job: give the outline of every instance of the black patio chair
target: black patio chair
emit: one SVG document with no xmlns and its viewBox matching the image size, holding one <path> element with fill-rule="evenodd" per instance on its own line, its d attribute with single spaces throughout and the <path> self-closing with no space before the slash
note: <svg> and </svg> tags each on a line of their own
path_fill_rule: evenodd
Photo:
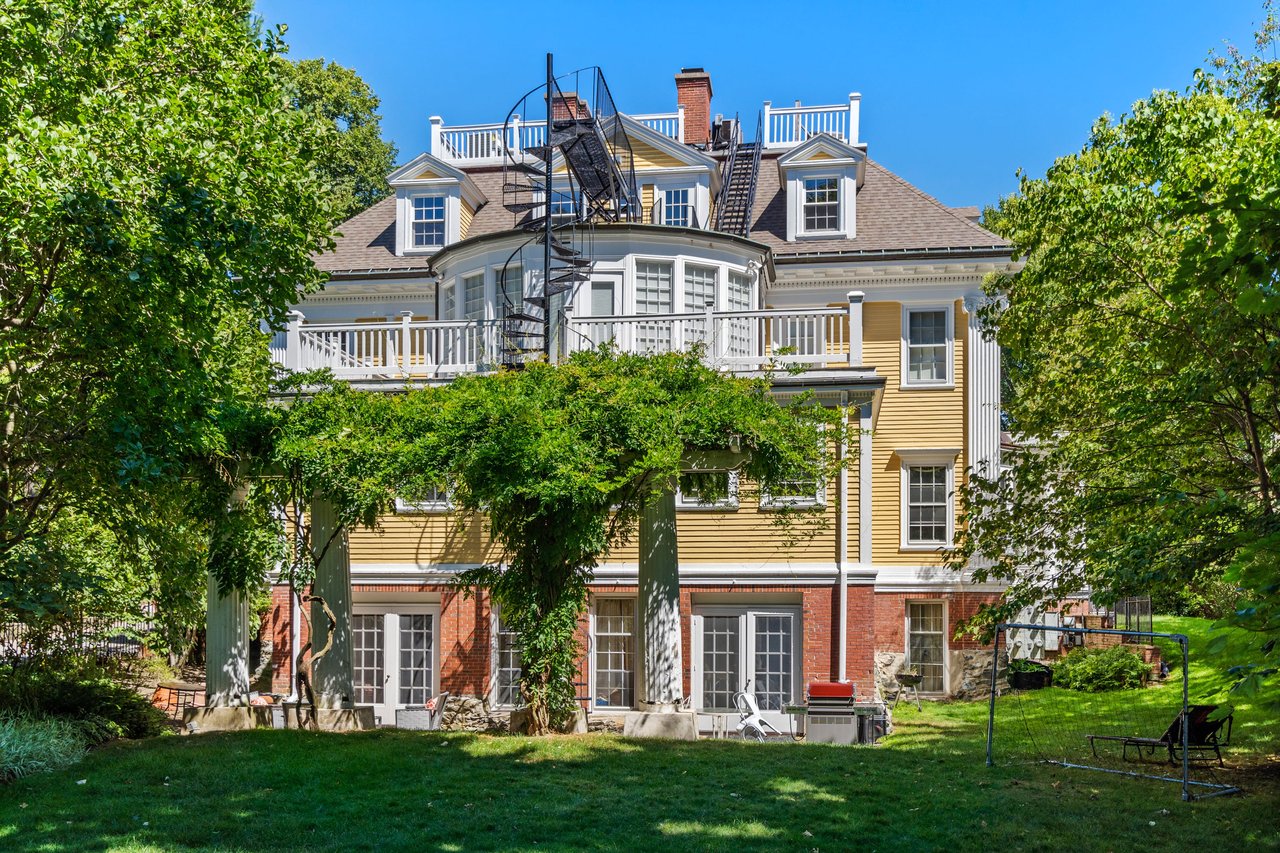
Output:
<svg viewBox="0 0 1280 853">
<path fill-rule="evenodd" d="M 1187 744 L 1189 761 L 1211 761 L 1215 756 L 1222 767 L 1221 747 L 1229 746 L 1233 719 L 1233 713 L 1212 721 L 1210 717 L 1218 705 L 1195 705 L 1189 707 L 1186 712 L 1188 721 Z M 1097 757 L 1096 741 L 1112 741 L 1122 743 L 1122 759 L 1128 761 L 1128 748 L 1136 748 L 1137 759 L 1142 760 L 1144 748 L 1149 758 L 1161 749 L 1166 750 L 1170 764 L 1180 762 L 1183 743 L 1182 729 L 1184 713 L 1180 712 L 1160 738 L 1146 738 L 1130 736 L 1098 735 L 1086 735 L 1095 757 Z M 1224 725 L 1226 732 L 1222 737 Z"/>
</svg>

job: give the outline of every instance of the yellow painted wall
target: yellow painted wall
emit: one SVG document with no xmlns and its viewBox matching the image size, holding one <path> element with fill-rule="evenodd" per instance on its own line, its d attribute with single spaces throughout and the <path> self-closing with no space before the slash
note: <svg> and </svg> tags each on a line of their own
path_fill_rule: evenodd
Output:
<svg viewBox="0 0 1280 853">
<path fill-rule="evenodd" d="M 415 176 L 415 179 L 422 180 L 428 180 L 439 179 L 440 175 L 429 169 L 428 169 L 421 172 Z"/>
<path fill-rule="evenodd" d="M 632 139 L 630 141 L 633 157 L 634 168 L 638 169 L 655 168 L 668 168 L 679 167 L 688 165 L 668 153 L 642 142 Z"/>
<path fill-rule="evenodd" d="M 469 235 L 469 231 L 475 212 L 474 208 L 463 198 L 460 205 L 461 213 L 460 226 L 461 224 L 460 239 L 466 239 Z"/>
<path fill-rule="evenodd" d="M 646 184 L 641 186 L 642 223 L 652 224 L 652 212 L 655 201 L 655 185 L 651 184 Z"/>
<path fill-rule="evenodd" d="M 902 305 L 898 303 L 873 302 L 864 304 L 864 363 L 886 379 L 886 388 L 873 436 L 873 560 L 877 563 L 918 565 L 937 564 L 942 560 L 939 554 L 901 550 L 901 461 L 894 448 L 964 447 L 964 336 L 967 325 L 960 307 L 955 310 L 956 336 L 952 369 L 957 381 L 952 389 L 900 389 Z M 956 459 L 957 476 L 963 470 L 964 458 Z"/>
<path fill-rule="evenodd" d="M 836 159 L 830 153 L 823 151 L 817 151 L 807 158 L 807 161 L 815 161 Z"/>
<path fill-rule="evenodd" d="M 377 530 L 354 529 L 349 535 L 351 561 L 357 563 L 478 563 L 496 559 L 496 553 L 489 536 L 487 523 L 482 517 L 457 513 L 397 514 L 382 517 Z"/>
</svg>

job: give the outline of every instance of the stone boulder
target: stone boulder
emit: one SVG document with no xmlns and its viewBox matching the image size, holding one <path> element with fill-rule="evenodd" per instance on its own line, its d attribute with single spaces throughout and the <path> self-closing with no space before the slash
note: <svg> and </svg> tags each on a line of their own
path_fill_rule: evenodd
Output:
<svg viewBox="0 0 1280 853">
<path fill-rule="evenodd" d="M 476 697 L 466 696 L 450 696 L 446 702 L 441 722 L 441 730 L 477 732 L 504 732 L 508 730 L 510 712 L 492 710 L 486 701 Z"/>
</svg>

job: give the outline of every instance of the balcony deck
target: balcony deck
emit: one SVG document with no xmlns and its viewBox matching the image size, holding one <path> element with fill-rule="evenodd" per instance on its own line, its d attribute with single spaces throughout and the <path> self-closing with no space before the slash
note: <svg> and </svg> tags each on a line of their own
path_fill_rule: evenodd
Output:
<svg viewBox="0 0 1280 853">
<path fill-rule="evenodd" d="M 727 372 L 755 375 L 768 370 L 862 370 L 860 336 L 850 341 L 849 328 L 860 329 L 860 318 L 842 306 L 785 310 L 713 311 L 673 314 L 625 315 L 577 318 L 567 315 L 558 328 L 554 359 L 610 342 L 626 353 L 663 353 L 701 347 L 705 362 Z M 380 322 L 310 323 L 296 311 L 287 330 L 276 334 L 270 345 L 273 362 L 295 371 L 329 369 L 336 377 L 354 382 L 441 383 L 466 374 L 496 371 L 500 358 L 503 330 L 501 320 L 420 321 L 407 314 L 397 321 Z"/>
</svg>

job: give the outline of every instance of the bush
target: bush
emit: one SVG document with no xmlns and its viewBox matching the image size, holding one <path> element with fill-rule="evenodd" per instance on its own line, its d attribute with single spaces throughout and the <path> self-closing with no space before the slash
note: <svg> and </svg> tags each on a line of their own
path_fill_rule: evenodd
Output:
<svg viewBox="0 0 1280 853">
<path fill-rule="evenodd" d="M 8 715 L 0 715 L 0 782 L 8 782 L 31 773 L 54 770 L 74 763 L 84 756 L 85 744 L 75 724 L 65 720 Z"/>
<path fill-rule="evenodd" d="M 1130 689 L 1143 686 L 1150 675 L 1152 669 L 1141 657 L 1119 645 L 1102 648 L 1075 648 L 1053 667 L 1053 681 L 1056 686 L 1084 692 L 1096 692 L 1120 689 Z"/>
<path fill-rule="evenodd" d="M 96 744 L 119 736 L 139 738 L 157 735 L 166 731 L 166 716 L 150 704 L 149 700 L 132 689 L 114 682 L 102 672 L 90 666 L 60 671 L 17 669 L 0 683 L 0 706 L 25 712 L 35 717 L 58 717 L 76 721 L 89 744 Z"/>
</svg>

